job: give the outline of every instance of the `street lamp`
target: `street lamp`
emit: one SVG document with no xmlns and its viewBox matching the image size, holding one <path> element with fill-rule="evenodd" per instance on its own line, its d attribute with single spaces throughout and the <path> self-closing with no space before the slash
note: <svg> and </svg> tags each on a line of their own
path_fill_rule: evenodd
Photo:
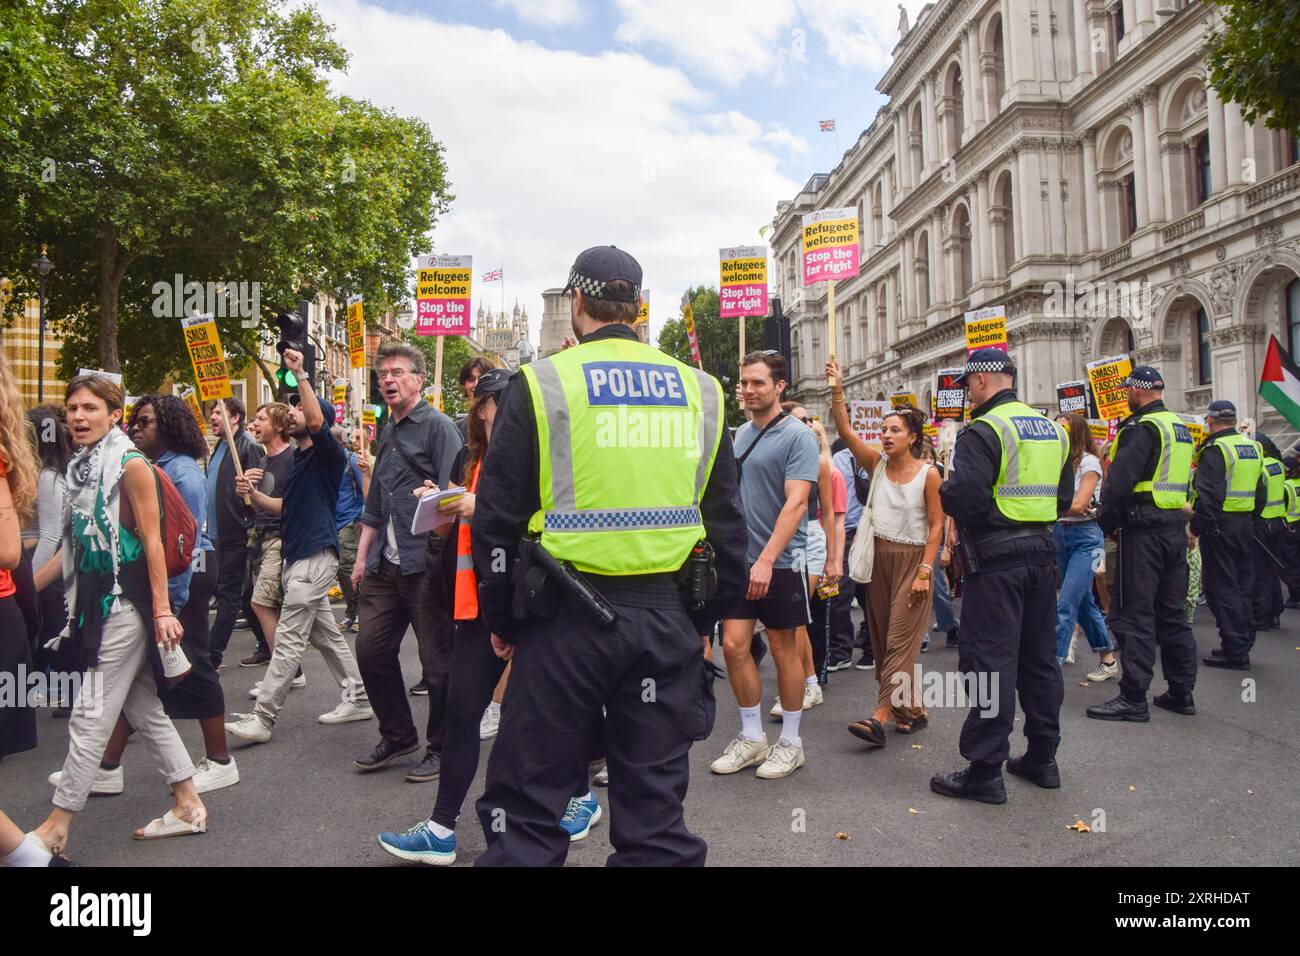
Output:
<svg viewBox="0 0 1300 956">
<path fill-rule="evenodd" d="M 45 311 L 45 287 L 48 276 L 55 268 L 54 263 L 46 257 L 47 244 L 42 244 L 39 257 L 32 262 L 32 267 L 37 271 L 39 287 L 39 321 L 38 344 L 38 391 L 37 400 L 38 404 L 43 402 L 44 359 L 44 341 L 46 328 Z"/>
</svg>

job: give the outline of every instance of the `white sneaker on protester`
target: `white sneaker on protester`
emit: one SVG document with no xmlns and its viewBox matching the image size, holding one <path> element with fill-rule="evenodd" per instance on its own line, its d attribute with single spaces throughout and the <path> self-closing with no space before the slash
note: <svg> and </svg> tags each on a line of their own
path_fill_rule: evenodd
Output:
<svg viewBox="0 0 1300 956">
<path fill-rule="evenodd" d="M 783 714 L 783 708 L 780 697 L 778 695 L 769 713 L 769 717 L 776 719 L 780 719 Z"/>
<path fill-rule="evenodd" d="M 1108 663 L 1099 661 L 1096 669 L 1086 675 L 1087 681 L 1097 682 L 1101 682 L 1113 677 L 1120 676 L 1118 661 L 1112 661 Z"/>
<path fill-rule="evenodd" d="M 211 760 L 206 757 L 195 766 L 195 772 L 192 778 L 197 792 L 204 793 L 235 785 L 239 782 L 239 773 L 233 757 L 224 765 Z"/>
<path fill-rule="evenodd" d="M 298 674 L 291 683 L 291 688 L 300 689 L 306 686 L 305 674 Z M 252 700 L 257 698 L 263 682 L 259 681 L 253 685 L 249 692 L 249 696 Z"/>
<path fill-rule="evenodd" d="M 101 767 L 96 769 L 96 775 L 90 790 L 90 795 L 118 795 L 124 792 L 124 769 L 120 766 L 113 770 L 106 770 Z M 56 771 L 47 778 L 49 783 L 57 788 L 62 780 L 62 771 Z"/>
<path fill-rule="evenodd" d="M 374 710 L 368 705 L 359 705 L 349 701 L 343 701 L 329 712 L 319 716 L 318 721 L 323 724 L 336 724 L 355 721 L 367 720 L 374 717 Z"/>
<path fill-rule="evenodd" d="M 789 776 L 806 762 L 802 744 L 794 745 L 781 738 L 769 751 L 766 759 L 756 771 L 756 776 L 765 779 L 776 779 Z"/>
<path fill-rule="evenodd" d="M 258 743 L 271 741 L 272 731 L 256 714 L 231 714 L 236 720 L 225 723 L 225 729 L 227 733 L 242 740 Z"/>
<path fill-rule="evenodd" d="M 499 731 L 500 717 L 500 708 L 489 705 L 485 710 L 480 721 L 479 734 L 480 740 L 486 740 L 495 737 Z"/>
<path fill-rule="evenodd" d="M 739 735 L 727 745 L 722 756 L 712 762 L 710 768 L 712 772 L 720 774 L 732 774 L 767 759 L 769 749 L 767 737 L 752 741 Z"/>
<path fill-rule="evenodd" d="M 805 684 L 803 703 L 802 710 L 809 710 L 814 707 L 824 703 L 824 696 L 821 686 L 817 684 Z"/>
</svg>

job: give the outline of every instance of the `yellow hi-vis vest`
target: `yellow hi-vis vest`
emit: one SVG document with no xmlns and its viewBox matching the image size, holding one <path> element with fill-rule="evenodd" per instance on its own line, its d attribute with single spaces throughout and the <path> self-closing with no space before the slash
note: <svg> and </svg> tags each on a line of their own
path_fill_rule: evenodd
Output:
<svg viewBox="0 0 1300 956">
<path fill-rule="evenodd" d="M 1177 415 L 1166 410 L 1153 412 L 1142 416 L 1140 422 L 1154 424 L 1160 438 L 1160 450 L 1154 474 L 1149 478 L 1134 484 L 1134 492 L 1150 492 L 1157 508 L 1168 510 L 1181 509 L 1188 501 L 1191 482 L 1191 467 L 1195 449 L 1195 444 L 1190 431 Z M 1117 438 L 1116 451 L 1128 430 L 1124 429 Z"/>
<path fill-rule="evenodd" d="M 1293 524 L 1300 520 L 1300 479 L 1287 479 L 1285 484 L 1286 504 L 1286 520 L 1288 524 Z"/>
<path fill-rule="evenodd" d="M 996 406 L 975 420 L 984 422 L 993 428 L 1001 444 L 1001 457 L 997 480 L 993 490 L 995 505 L 1003 516 L 1014 521 L 1030 523 L 1051 523 L 1057 521 L 1057 492 L 1062 470 L 1069 456 L 1069 439 L 1063 428 L 1034 409 L 1017 400 Z"/>
<path fill-rule="evenodd" d="M 538 434 L 541 509 L 529 518 L 529 531 L 541 533 L 541 545 L 558 560 L 571 562 L 576 569 L 607 576 L 676 572 L 704 533 L 699 504 L 715 460 L 722 432 L 722 391 L 717 379 L 641 342 L 609 337 L 579 345 L 521 367 L 531 393 Z"/>
<path fill-rule="evenodd" d="M 1284 487 L 1286 483 L 1284 466 L 1278 459 L 1266 456 L 1263 460 L 1263 468 L 1266 478 L 1267 496 L 1265 505 L 1260 518 L 1269 519 L 1284 517 L 1286 513 L 1286 507 Z"/>
<path fill-rule="evenodd" d="M 1215 438 L 1203 447 L 1197 458 L 1208 449 L 1217 447 L 1223 456 L 1225 463 L 1225 494 L 1222 510 L 1227 513 L 1251 513 L 1255 506 L 1256 491 L 1263 465 L 1263 458 L 1260 446 L 1249 438 L 1233 430 L 1222 438 Z"/>
</svg>

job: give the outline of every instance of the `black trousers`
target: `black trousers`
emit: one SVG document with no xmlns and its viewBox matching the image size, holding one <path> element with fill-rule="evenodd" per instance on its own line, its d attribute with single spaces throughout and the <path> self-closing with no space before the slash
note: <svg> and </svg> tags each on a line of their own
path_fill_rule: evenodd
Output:
<svg viewBox="0 0 1300 956">
<path fill-rule="evenodd" d="M 176 616 L 183 629 L 181 648 L 191 663 L 191 671 L 180 682 L 169 686 L 162 684 L 158 685 L 158 696 L 168 717 L 172 719 L 204 719 L 224 715 L 225 701 L 219 678 L 210 661 L 209 603 L 217 580 L 217 571 L 212 552 L 203 552 L 191 577 L 187 602 Z"/>
<path fill-rule="evenodd" d="M 415 631 L 424 682 L 429 686 L 426 737 L 429 751 L 441 753 L 443 749 L 452 640 L 450 600 L 440 566 L 432 559 L 425 572 L 403 575 L 400 568 L 381 558 L 378 574 L 366 574 L 360 584 L 358 634 L 356 645 L 357 661 L 371 705 L 378 717 L 381 736 L 396 746 L 406 746 L 419 741 L 399 660 L 399 651 L 408 627 Z"/>
<path fill-rule="evenodd" d="M 1191 694 L 1196 680 L 1197 652 L 1193 631 L 1186 618 L 1186 599 L 1188 582 L 1186 525 L 1178 523 L 1165 526 L 1139 529 L 1125 528 L 1118 532 L 1118 567 L 1111 595 L 1111 606 L 1107 621 L 1117 640 L 1122 662 L 1121 692 L 1131 700 L 1145 700 L 1154 672 L 1156 648 L 1160 648 L 1162 671 L 1171 690 L 1179 695 Z"/>
<path fill-rule="evenodd" d="M 209 633 L 211 660 L 214 669 L 221 664 L 237 619 L 242 612 L 257 640 L 259 647 L 264 647 L 266 642 L 260 623 L 251 608 L 251 577 L 248 572 L 249 552 L 246 536 L 239 536 L 233 541 L 219 541 L 216 548 L 217 580 L 214 595 L 216 599 L 216 616 Z"/>
<path fill-rule="evenodd" d="M 686 613 L 676 584 L 654 584 L 621 590 L 606 577 L 597 585 L 621 615 L 611 628 L 602 628 L 567 601 L 553 619 L 530 622 L 518 638 L 498 737 L 489 760 L 486 790 L 476 807 L 488 848 L 475 865 L 562 865 L 570 842 L 558 824 L 571 796 L 581 787 L 586 771 L 591 726 L 604 706 L 613 852 L 608 865 L 704 865 L 708 845 L 684 826 L 683 803 L 688 786 L 690 746 L 711 732 L 715 710 L 711 669 L 704 666 L 702 643 Z"/>
<path fill-rule="evenodd" d="M 1252 538 L 1252 522 L 1249 516 L 1220 518 L 1218 533 L 1202 535 L 1199 540 L 1202 563 L 1202 586 L 1218 628 L 1222 648 L 1227 657 L 1247 657 L 1255 639 L 1254 617 L 1252 599 L 1254 588 L 1254 558 L 1257 547 Z"/>
<path fill-rule="evenodd" d="M 1288 523 L 1282 535 L 1281 552 L 1278 556 L 1285 562 L 1280 576 L 1287 589 L 1287 600 L 1294 602 L 1300 599 L 1300 524 Z"/>
<path fill-rule="evenodd" d="M 1009 757 L 1017 694 L 1024 714 L 1024 734 L 1036 762 L 1053 759 L 1060 741 L 1059 714 L 1064 692 L 1060 668 L 1055 655 L 1056 573 L 1054 552 L 1047 551 L 1033 563 L 988 569 L 965 575 L 960 621 L 959 668 L 977 693 L 982 680 L 995 707 L 982 708 L 978 697 L 963 725 L 960 737 L 960 753 L 973 763 L 998 766 Z"/>
<path fill-rule="evenodd" d="M 855 536 L 855 531 L 846 531 L 844 553 L 845 573 L 841 580 L 839 594 L 828 602 L 829 636 L 828 660 L 833 663 L 851 658 L 855 644 L 870 650 L 870 641 L 866 613 L 866 586 L 851 579 L 847 572 L 847 557 Z M 863 620 L 859 626 L 856 643 L 852 626 L 851 607 L 855 596 L 864 612 Z"/>
<path fill-rule="evenodd" d="M 813 590 L 808 594 L 810 615 L 808 630 L 811 645 L 814 671 L 820 684 L 826 684 L 828 676 L 827 671 L 830 649 L 830 603 L 836 599 L 824 600 Z M 844 579 L 841 588 L 847 583 L 853 583 L 848 579 Z"/>
<path fill-rule="evenodd" d="M 1252 595 L 1254 623 L 1257 627 L 1268 625 L 1273 617 L 1280 616 L 1284 607 L 1280 577 L 1280 568 L 1271 555 L 1285 562 L 1284 519 L 1255 520 L 1252 526 L 1254 538 L 1252 545 L 1254 568 L 1254 585 Z"/>
</svg>

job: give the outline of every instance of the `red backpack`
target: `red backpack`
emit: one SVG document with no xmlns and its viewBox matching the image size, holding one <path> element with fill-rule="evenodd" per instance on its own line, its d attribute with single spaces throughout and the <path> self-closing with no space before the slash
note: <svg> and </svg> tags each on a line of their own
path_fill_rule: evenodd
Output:
<svg viewBox="0 0 1300 956">
<path fill-rule="evenodd" d="M 192 558 L 198 539 L 196 520 L 171 479 L 156 465 L 151 464 L 158 490 L 160 517 L 160 528 L 168 578 L 175 577 L 189 570 L 192 565 Z M 123 492 L 120 497 L 119 514 L 121 525 L 139 537 L 139 530 L 128 496 Z"/>
</svg>

